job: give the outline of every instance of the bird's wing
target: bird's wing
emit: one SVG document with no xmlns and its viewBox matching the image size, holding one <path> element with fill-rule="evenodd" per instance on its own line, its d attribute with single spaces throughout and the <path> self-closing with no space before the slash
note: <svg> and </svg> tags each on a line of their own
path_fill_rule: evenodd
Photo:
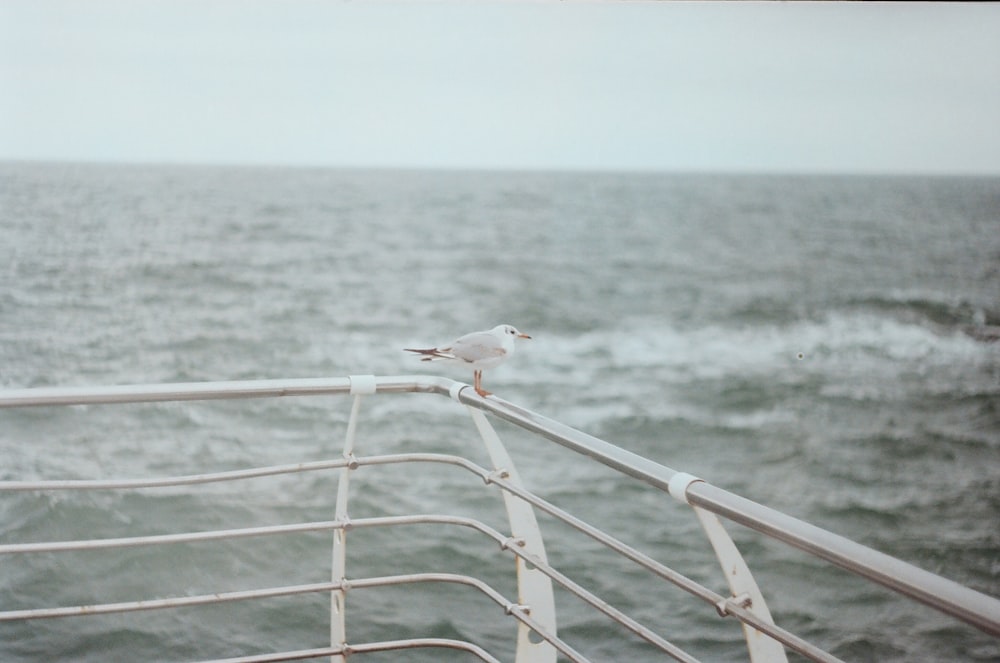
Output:
<svg viewBox="0 0 1000 663">
<path fill-rule="evenodd" d="M 488 358 L 501 357 L 507 353 L 500 339 L 487 332 L 475 332 L 462 337 L 455 341 L 450 348 L 442 349 L 449 351 L 457 358 L 469 362 L 473 362 Z"/>
</svg>

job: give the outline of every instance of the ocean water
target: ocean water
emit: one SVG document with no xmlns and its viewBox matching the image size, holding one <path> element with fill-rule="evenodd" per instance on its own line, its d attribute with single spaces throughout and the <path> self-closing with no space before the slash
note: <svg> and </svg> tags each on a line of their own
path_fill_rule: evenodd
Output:
<svg viewBox="0 0 1000 663">
<path fill-rule="evenodd" d="M 3 388 L 433 372 L 471 382 L 463 369 L 424 365 L 400 351 L 508 321 L 533 336 L 510 362 L 486 374 L 486 387 L 515 403 L 992 595 L 1000 596 L 1000 193 L 998 178 L 849 177 L 477 172 L 397 172 L 303 169 L 0 163 L 0 384 Z M 351 404 L 344 398 L 0 411 L 0 479 L 157 476 L 337 457 Z M 11 610 L 328 580 L 329 536 L 311 535 L 153 550 L 7 557 L 0 562 L 0 607 Z M 851 661 L 1000 661 L 999 641 L 730 524 L 778 622 Z M 230 606 L 0 625 L 0 661 L 179 661 L 328 644 L 329 600 L 313 596 Z M 0 540 L 11 543 L 332 519 L 337 474 L 329 473 L 202 489 L 0 495 Z M 726 584 L 691 514 L 663 496 L 500 423 L 496 424 L 530 488 L 723 593 Z M 739 627 L 676 590 L 647 580 L 588 541 L 543 518 L 548 556 L 571 576 L 706 661 L 746 660 Z M 467 638 L 511 660 L 514 630 L 498 608 L 466 589 L 429 587 L 356 591 L 348 596 L 349 640 L 427 636 Z M 454 570 L 480 575 L 510 597 L 516 596 L 509 560 L 470 533 L 415 527 L 350 533 L 348 571 L 357 575 Z M 472 515 L 503 528 L 499 496 L 454 469 L 428 467 L 363 468 L 352 481 L 352 517 L 443 511 Z M 447 399 L 417 394 L 366 398 L 359 435 L 360 455 L 422 450 L 464 454 L 487 463 L 466 413 Z M 561 635 L 595 661 L 655 661 L 663 657 L 561 594 L 557 596 Z M 365 656 L 365 661 L 469 660 L 444 651 Z"/>
</svg>

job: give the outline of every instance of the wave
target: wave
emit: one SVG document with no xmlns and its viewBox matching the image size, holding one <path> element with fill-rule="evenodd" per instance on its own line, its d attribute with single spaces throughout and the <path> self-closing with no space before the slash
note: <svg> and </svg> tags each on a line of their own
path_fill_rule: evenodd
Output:
<svg viewBox="0 0 1000 663">
<path fill-rule="evenodd" d="M 900 358 L 921 357 L 933 352 L 964 356 L 980 352 L 991 353 L 976 346 L 966 336 L 913 321 L 902 320 L 876 312 L 840 310 L 816 318 L 782 323 L 746 325 L 727 325 L 711 324 L 699 327 L 682 327 L 659 321 L 642 320 L 624 323 L 619 327 L 594 329 L 580 334 L 555 336 L 548 339 L 540 333 L 525 352 L 534 354 L 540 345 L 545 350 L 533 363 L 547 364 L 552 368 L 570 368 L 588 360 L 606 360 L 611 370 L 655 368 L 686 369 L 696 374 L 714 375 L 754 366 L 773 366 L 776 361 L 790 363 L 812 357 L 861 350 L 874 354 Z"/>
<path fill-rule="evenodd" d="M 666 400 L 699 387 L 713 390 L 712 405 L 726 409 L 759 412 L 799 390 L 825 397 L 871 399 L 889 395 L 902 384 L 914 384 L 925 393 L 960 391 L 967 395 L 996 393 L 995 371 L 1000 367 L 1000 346 L 980 343 L 958 330 L 942 330 L 928 325 L 864 311 L 836 311 L 817 319 L 800 320 L 791 323 L 744 326 L 709 325 L 697 328 L 685 328 L 647 320 L 622 323 L 621 327 L 598 329 L 576 335 L 546 336 L 540 333 L 515 361 L 521 385 L 529 381 L 562 390 L 586 385 L 587 408 L 596 403 L 606 416 L 622 416 L 618 403 L 650 405 L 651 399 L 663 402 L 657 417 L 686 416 L 683 405 Z"/>
<path fill-rule="evenodd" d="M 1000 310 L 994 308 L 996 303 L 976 303 L 967 299 L 941 294 L 915 291 L 891 290 L 884 293 L 871 293 L 845 299 L 841 305 L 849 309 L 866 310 L 896 317 L 904 321 L 920 322 L 945 327 L 989 325 L 1000 325 Z"/>
</svg>

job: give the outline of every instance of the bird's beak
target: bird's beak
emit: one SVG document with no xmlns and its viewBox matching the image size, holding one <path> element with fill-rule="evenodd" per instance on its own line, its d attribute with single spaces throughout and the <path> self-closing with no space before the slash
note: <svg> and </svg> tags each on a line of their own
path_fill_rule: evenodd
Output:
<svg viewBox="0 0 1000 663">
<path fill-rule="evenodd" d="M 529 335 L 523 333 L 518 333 L 518 338 L 530 339 L 533 338 Z"/>
</svg>

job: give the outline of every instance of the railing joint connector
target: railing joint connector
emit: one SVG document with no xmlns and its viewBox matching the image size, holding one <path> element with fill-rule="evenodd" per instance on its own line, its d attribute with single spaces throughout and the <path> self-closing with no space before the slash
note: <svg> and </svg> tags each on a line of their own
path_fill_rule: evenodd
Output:
<svg viewBox="0 0 1000 663">
<path fill-rule="evenodd" d="M 530 605 L 524 604 L 510 603 L 505 608 L 505 614 L 509 616 L 513 614 L 516 611 L 525 615 L 530 615 L 531 610 Z"/>
<path fill-rule="evenodd" d="M 523 549 L 526 545 L 526 540 L 522 537 L 515 537 L 511 536 L 503 540 L 500 544 L 501 550 L 509 550 L 512 546 L 516 546 Z"/>
<path fill-rule="evenodd" d="M 735 606 L 744 609 L 748 609 L 752 607 L 752 597 L 745 592 L 738 595 L 720 600 L 715 605 L 718 614 L 722 617 L 726 617 L 730 615 L 730 606 Z"/>
<path fill-rule="evenodd" d="M 361 465 L 353 452 L 344 455 L 345 460 L 347 460 L 347 469 L 351 470 L 355 470 Z"/>
<path fill-rule="evenodd" d="M 502 468 L 498 468 L 484 477 L 484 482 L 488 485 L 492 483 L 497 479 L 502 479 L 506 480 L 511 476 L 508 470 Z"/>
</svg>

